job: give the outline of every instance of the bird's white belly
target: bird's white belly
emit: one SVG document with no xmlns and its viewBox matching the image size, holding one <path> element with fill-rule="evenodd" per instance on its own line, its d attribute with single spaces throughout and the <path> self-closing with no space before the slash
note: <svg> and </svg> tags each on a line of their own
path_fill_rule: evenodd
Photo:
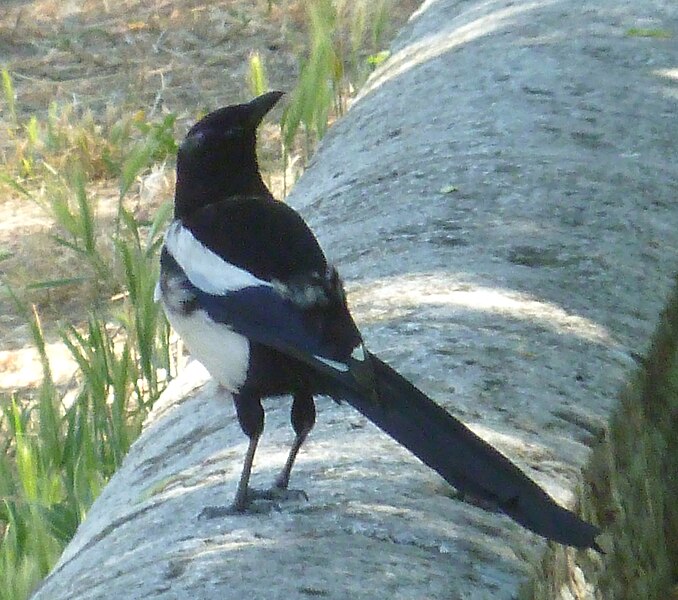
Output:
<svg viewBox="0 0 678 600">
<path fill-rule="evenodd" d="M 244 382 L 246 378 L 249 361 L 249 341 L 243 336 L 236 333 L 223 324 L 215 323 L 209 319 L 203 310 L 196 310 L 187 316 L 165 307 L 167 316 L 172 326 L 182 339 L 193 357 L 202 363 L 215 380 L 231 392 L 236 393 Z"/>
</svg>

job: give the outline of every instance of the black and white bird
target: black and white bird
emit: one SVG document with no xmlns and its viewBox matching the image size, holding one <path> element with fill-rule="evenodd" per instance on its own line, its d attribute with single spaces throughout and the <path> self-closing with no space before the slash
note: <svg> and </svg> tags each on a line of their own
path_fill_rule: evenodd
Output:
<svg viewBox="0 0 678 600">
<path fill-rule="evenodd" d="M 595 539 L 599 530 L 559 505 L 515 465 L 368 350 L 349 311 L 339 274 L 326 258 L 310 228 L 291 207 L 274 199 L 260 176 L 256 154 L 256 129 L 265 115 L 281 97 L 281 92 L 270 92 L 244 104 L 225 107 L 208 114 L 190 129 L 178 152 L 174 218 L 166 234 L 161 255 L 161 272 L 157 291 L 170 322 L 191 352 L 221 385 L 233 395 L 239 423 L 250 441 L 233 504 L 205 509 L 208 517 L 246 511 L 254 499 L 285 497 L 294 461 L 316 418 L 314 395 L 328 395 L 338 401 L 345 400 L 456 488 L 492 505 L 525 527 L 545 537 L 570 546 L 599 549 Z M 248 486 L 255 451 L 264 426 L 263 397 L 292 395 L 291 422 L 296 435 L 286 463 L 270 491 L 255 491 Z"/>
</svg>

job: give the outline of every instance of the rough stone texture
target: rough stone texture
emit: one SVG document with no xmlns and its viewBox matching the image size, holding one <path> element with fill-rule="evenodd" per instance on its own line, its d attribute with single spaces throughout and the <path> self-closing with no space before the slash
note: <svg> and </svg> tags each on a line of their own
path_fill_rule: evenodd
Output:
<svg viewBox="0 0 678 600">
<path fill-rule="evenodd" d="M 571 503 L 581 467 L 615 403 L 616 393 L 647 344 L 676 268 L 678 237 L 678 118 L 678 5 L 673 1 L 437 1 L 426 1 L 396 41 L 392 58 L 374 75 L 348 114 L 333 128 L 289 201 L 301 210 L 346 278 L 352 304 L 370 347 L 516 461 L 562 502 Z M 53 573 L 34 597 L 42 600 L 106 598 L 382 598 L 513 599 L 545 543 L 502 517 L 453 500 L 439 478 L 347 407 L 320 400 L 319 423 L 294 473 L 293 484 L 308 490 L 310 502 L 283 506 L 281 512 L 204 522 L 195 517 L 205 505 L 228 502 L 235 487 L 245 446 L 229 401 L 194 365 L 183 373 L 164 396 L 120 472 L 110 482 Z M 287 401 L 270 400 L 265 439 L 259 451 L 254 484 L 267 485 L 283 462 L 290 436 Z M 669 39 L 627 35 L 633 27 L 674 33 Z"/>
</svg>

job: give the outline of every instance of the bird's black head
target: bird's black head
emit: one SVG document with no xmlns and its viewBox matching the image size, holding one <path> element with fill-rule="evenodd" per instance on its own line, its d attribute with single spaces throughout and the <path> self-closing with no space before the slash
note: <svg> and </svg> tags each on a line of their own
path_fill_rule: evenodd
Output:
<svg viewBox="0 0 678 600">
<path fill-rule="evenodd" d="M 259 173 L 256 157 L 256 130 L 262 119 L 282 96 L 282 92 L 273 91 L 262 95 L 247 103 L 224 107 L 208 114 L 190 129 L 179 149 L 177 159 L 177 178 L 175 200 L 175 218 L 181 218 L 202 207 L 229 197 L 261 193 L 267 191 Z"/>
</svg>

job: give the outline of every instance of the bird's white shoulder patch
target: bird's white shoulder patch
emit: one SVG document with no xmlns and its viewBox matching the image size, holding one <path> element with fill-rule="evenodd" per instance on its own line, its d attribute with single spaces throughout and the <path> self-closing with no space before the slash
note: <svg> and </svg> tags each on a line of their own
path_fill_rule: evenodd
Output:
<svg viewBox="0 0 678 600">
<path fill-rule="evenodd" d="M 175 220 L 169 227 L 166 233 L 164 243 L 166 249 L 177 262 L 192 284 L 207 293 L 219 295 L 257 285 L 269 286 L 270 284 L 258 278 L 246 270 L 225 261 L 195 238 L 191 231 L 184 227 L 180 220 Z"/>
</svg>

